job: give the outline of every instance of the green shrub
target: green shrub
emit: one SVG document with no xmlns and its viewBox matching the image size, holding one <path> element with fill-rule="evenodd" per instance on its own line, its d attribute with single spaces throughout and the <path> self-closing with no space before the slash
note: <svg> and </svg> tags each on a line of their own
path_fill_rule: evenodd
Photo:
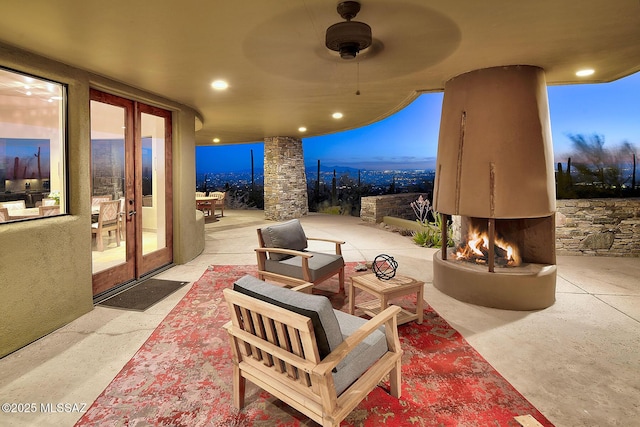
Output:
<svg viewBox="0 0 640 427">
<path fill-rule="evenodd" d="M 454 246 L 452 229 L 449 225 L 444 223 L 441 214 L 433 211 L 429 202 L 421 197 L 416 202 L 412 202 L 411 205 L 417 217 L 417 221 L 422 227 L 422 229 L 413 233 L 413 241 L 420 246 L 429 247 L 442 247 L 442 231 L 443 227 L 447 227 L 447 243 L 449 247 Z M 435 220 L 429 221 L 431 215 Z"/>
</svg>

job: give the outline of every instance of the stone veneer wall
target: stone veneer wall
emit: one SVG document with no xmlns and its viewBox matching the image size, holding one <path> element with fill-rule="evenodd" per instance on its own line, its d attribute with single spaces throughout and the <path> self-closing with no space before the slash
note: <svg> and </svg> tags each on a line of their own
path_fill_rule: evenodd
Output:
<svg viewBox="0 0 640 427">
<path fill-rule="evenodd" d="M 382 222 L 384 216 L 391 216 L 406 219 L 415 220 L 416 216 L 410 204 L 419 198 L 420 193 L 403 193 L 397 194 L 361 197 L 361 205 L 360 218 L 364 221 L 374 223 L 378 223 Z"/>
<path fill-rule="evenodd" d="M 586 199 L 556 200 L 556 255 L 587 255 L 640 257 L 640 198 L 630 199 Z M 420 194 L 396 194 L 391 195 L 362 197 L 361 202 L 361 220 L 368 222 L 381 223 L 384 216 L 392 216 L 407 219 L 416 219 L 409 204 L 417 199 Z"/>
<path fill-rule="evenodd" d="M 628 199 L 570 199 L 557 201 L 556 224 L 556 254 L 561 255 L 584 255 L 629 256 L 640 257 L 640 199 L 636 198 Z"/>
<path fill-rule="evenodd" d="M 308 201 L 306 177 L 303 152 L 301 139 L 292 137 L 267 137 L 264 142 L 264 210 L 266 219 L 279 221 L 302 217 L 308 213 Z"/>
</svg>

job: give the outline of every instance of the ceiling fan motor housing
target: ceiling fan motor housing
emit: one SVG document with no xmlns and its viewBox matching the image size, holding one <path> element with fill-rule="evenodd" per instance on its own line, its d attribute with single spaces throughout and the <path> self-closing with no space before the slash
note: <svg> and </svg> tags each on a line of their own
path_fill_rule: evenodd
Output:
<svg viewBox="0 0 640 427">
<path fill-rule="evenodd" d="M 369 47 L 372 43 L 372 34 L 370 26 L 365 23 L 351 20 L 356 16 L 360 9 L 360 4 L 355 1 L 340 2 L 337 8 L 338 13 L 347 21 L 334 24 L 326 30 L 326 47 L 332 50 L 340 53 L 341 58 L 346 59 L 351 59 L 355 58 L 358 52 Z"/>
</svg>

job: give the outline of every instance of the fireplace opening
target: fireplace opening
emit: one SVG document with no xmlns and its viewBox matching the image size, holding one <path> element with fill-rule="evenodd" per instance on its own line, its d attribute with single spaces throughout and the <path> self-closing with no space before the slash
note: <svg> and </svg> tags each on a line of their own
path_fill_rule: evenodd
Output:
<svg viewBox="0 0 640 427">
<path fill-rule="evenodd" d="M 494 267 L 518 267 L 522 262 L 519 249 L 515 242 L 511 242 L 499 234 L 490 239 L 489 226 L 486 227 L 475 227 L 469 230 L 460 243 L 455 248 L 451 253 L 457 260 L 470 262 L 481 265 L 489 265 L 492 258 Z"/>
<path fill-rule="evenodd" d="M 467 217 L 460 217 L 460 237 L 457 245 L 447 248 L 446 242 L 447 236 L 443 234 L 443 249 L 434 255 L 434 284 L 437 288 L 458 299 L 480 305 L 505 309 L 528 310 L 546 308 L 555 301 L 555 215 L 538 218 L 506 219 Z M 443 221 L 449 221 L 451 216 L 443 214 Z"/>
<path fill-rule="evenodd" d="M 460 241 L 454 249 L 449 250 L 447 254 L 443 254 L 443 259 L 454 259 L 487 266 L 490 272 L 496 267 L 505 268 L 516 268 L 528 263 L 555 264 L 555 225 L 554 216 L 550 216 L 538 218 L 503 219 L 468 217 L 462 216 L 460 230 Z"/>
</svg>

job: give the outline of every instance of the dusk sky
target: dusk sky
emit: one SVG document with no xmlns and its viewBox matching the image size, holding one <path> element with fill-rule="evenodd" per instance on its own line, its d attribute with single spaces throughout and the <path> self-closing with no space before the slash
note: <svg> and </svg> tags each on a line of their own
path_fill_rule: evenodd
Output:
<svg viewBox="0 0 640 427">
<path fill-rule="evenodd" d="M 365 169 L 432 169 L 435 162 L 443 93 L 422 95 L 406 108 L 382 121 L 357 129 L 324 136 L 303 138 L 303 147 L 305 162 L 308 166 L 315 166 L 319 159 L 324 166 L 348 166 Z M 625 141 L 632 143 L 638 152 L 640 148 L 640 72 L 612 83 L 586 85 L 550 86 L 548 91 L 554 152 L 556 159 L 564 161 L 572 148 L 568 134 L 601 135 L 605 138 L 605 148 L 613 148 Z M 263 169 L 263 143 L 235 145 L 196 147 L 196 172 L 223 173 L 250 169 L 250 150 L 253 150 L 255 169 Z"/>
</svg>

